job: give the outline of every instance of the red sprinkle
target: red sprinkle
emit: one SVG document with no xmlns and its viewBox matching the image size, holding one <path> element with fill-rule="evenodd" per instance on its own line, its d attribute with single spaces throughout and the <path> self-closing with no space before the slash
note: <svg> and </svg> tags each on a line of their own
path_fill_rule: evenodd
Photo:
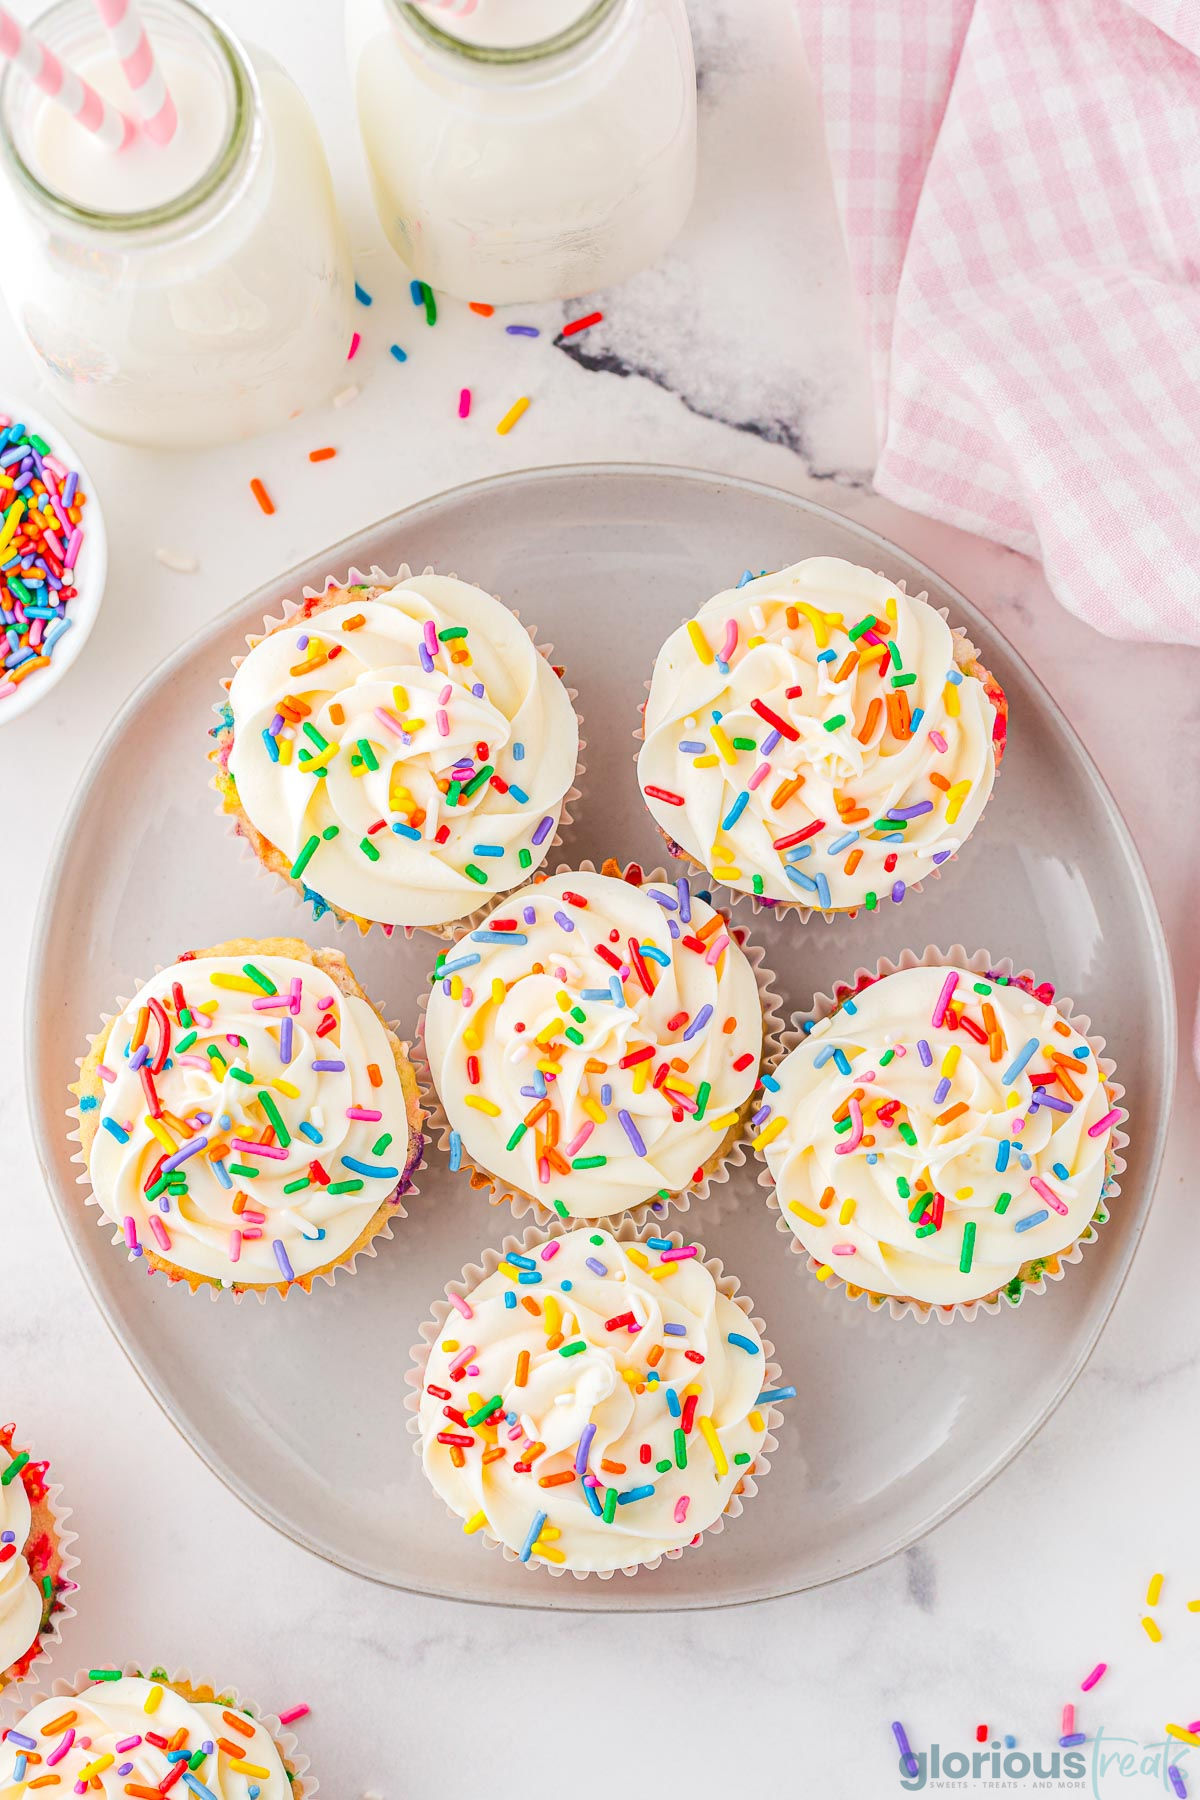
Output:
<svg viewBox="0 0 1200 1800">
<path fill-rule="evenodd" d="M 816 835 L 825 828 L 825 820 L 814 820 L 808 826 L 773 841 L 772 846 L 775 850 L 783 851 Z"/>
<path fill-rule="evenodd" d="M 783 719 L 768 706 L 757 698 L 753 698 L 750 703 L 753 710 L 782 735 L 790 740 L 797 741 L 799 737 L 797 730 Z"/>
<path fill-rule="evenodd" d="M 684 806 L 684 801 L 683 797 L 671 791 L 652 785 L 647 785 L 644 791 L 647 796 L 675 806 Z"/>
<path fill-rule="evenodd" d="M 560 335 L 564 337 L 570 337 L 601 322 L 604 316 L 602 312 L 597 311 L 568 322 L 563 326 Z"/>
</svg>

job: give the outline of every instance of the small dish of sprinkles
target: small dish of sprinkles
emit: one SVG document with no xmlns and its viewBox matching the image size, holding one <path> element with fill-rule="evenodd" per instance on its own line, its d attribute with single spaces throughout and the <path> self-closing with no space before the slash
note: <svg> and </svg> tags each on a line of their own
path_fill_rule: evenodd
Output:
<svg viewBox="0 0 1200 1800">
<path fill-rule="evenodd" d="M 0 626 L 3 630 L 3 665 L 0 669 L 0 724 L 9 722 L 38 702 L 63 675 L 84 647 L 103 597 L 107 562 L 105 534 L 99 506 L 81 460 L 60 431 L 22 405 L 0 411 Z"/>
</svg>

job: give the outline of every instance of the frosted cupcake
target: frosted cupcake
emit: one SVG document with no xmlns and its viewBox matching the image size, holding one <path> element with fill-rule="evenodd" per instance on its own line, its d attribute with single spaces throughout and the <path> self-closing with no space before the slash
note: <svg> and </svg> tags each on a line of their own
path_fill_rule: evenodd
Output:
<svg viewBox="0 0 1200 1800">
<path fill-rule="evenodd" d="M 65 1531 L 46 1480 L 47 1464 L 33 1461 L 30 1452 L 16 1446 L 14 1425 L 0 1426 L 0 1691 L 23 1679 L 57 1633 L 58 1617 L 66 1609 L 63 1596 L 74 1584 L 67 1579 L 67 1569 L 75 1567 L 75 1558 L 65 1551 L 74 1534 Z"/>
<path fill-rule="evenodd" d="M 767 1432 L 774 1393 L 770 1348 L 732 1281 L 676 1236 L 644 1240 L 586 1227 L 546 1240 L 532 1232 L 486 1258 L 438 1308 L 418 1352 L 417 1445 L 428 1480 L 469 1535 L 480 1531 L 522 1562 L 584 1574 L 633 1569 L 679 1553 L 732 1508 L 772 1442 Z"/>
<path fill-rule="evenodd" d="M 307 1759 L 296 1755 L 294 1741 L 277 1720 L 262 1720 L 228 1694 L 156 1670 L 148 1677 L 113 1669 L 92 1671 L 73 1685 L 56 1682 L 54 1695 L 42 1698 L 6 1731 L 0 1746 L 0 1792 L 18 1794 L 47 1785 L 63 1795 L 97 1789 L 108 1795 L 194 1794 L 205 1800 L 300 1800 L 316 1791 L 316 1782 L 306 1779 Z"/>
<path fill-rule="evenodd" d="M 496 1196 L 584 1219 L 609 1218 L 652 1201 L 678 1200 L 720 1170 L 741 1134 L 764 1057 L 763 989 L 768 979 L 723 915 L 691 893 L 687 883 L 638 886 L 607 863 L 604 874 L 585 869 L 558 874 L 512 897 L 439 959 L 423 1027 L 423 1048 L 442 1108 L 443 1137 L 454 1167 L 469 1165 Z"/>
<path fill-rule="evenodd" d="M 567 689 L 518 618 L 498 600 L 465 582 L 428 572 L 386 585 L 334 586 L 267 628 L 237 665 L 212 755 L 223 806 L 266 867 L 292 884 L 318 915 L 327 910 L 358 924 L 443 929 L 529 878 L 553 845 L 577 773 L 579 728 Z"/>
<path fill-rule="evenodd" d="M 1007 701 L 969 643 L 931 605 L 864 567 L 816 557 L 718 594 L 668 639 L 657 657 L 645 710 L 638 774 L 645 802 L 673 850 L 729 887 L 769 906 L 835 913 L 897 901 L 956 852 L 979 821 L 1005 745 Z"/>
<path fill-rule="evenodd" d="M 131 1255 L 193 1288 L 287 1292 L 351 1264 L 398 1215 L 422 1153 L 421 1106 L 407 1047 L 390 1031 L 338 953 L 286 939 L 234 941 L 188 955 L 149 980 L 94 1039 L 77 1084 L 79 1136 L 95 1201 Z"/>
<path fill-rule="evenodd" d="M 841 1280 L 855 1294 L 948 1310 L 1004 1298 L 1017 1303 L 1029 1286 L 1055 1274 L 1105 1218 L 1116 1171 L 1114 1131 L 1124 1115 L 1086 1020 L 1073 1020 L 1054 1004 L 1054 988 L 992 969 L 981 956 L 973 970 L 960 951 L 949 961 L 930 951 L 924 963 L 861 979 L 855 991 L 844 991 L 775 1070 L 771 1112 L 756 1141 L 765 1156 L 782 1220 L 824 1281 Z"/>
</svg>

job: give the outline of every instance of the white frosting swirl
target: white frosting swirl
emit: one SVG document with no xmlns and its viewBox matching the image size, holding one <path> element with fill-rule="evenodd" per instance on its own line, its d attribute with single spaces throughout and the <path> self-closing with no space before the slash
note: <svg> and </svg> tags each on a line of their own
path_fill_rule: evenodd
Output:
<svg viewBox="0 0 1200 1800">
<path fill-rule="evenodd" d="M 0 1553 L 5 1557 L 0 1563 L 0 1677 L 25 1656 L 39 1635 L 44 1609 L 42 1595 L 24 1554 L 32 1531 L 32 1510 L 25 1486 L 18 1473 L 6 1486 L 0 1486 Z M 11 1460 L 8 1452 L 0 1445 L 0 1465 Z"/>
<path fill-rule="evenodd" d="M 924 601 L 903 595 L 882 577 L 838 558 L 812 558 L 718 594 L 669 638 L 656 658 L 637 770 L 646 803 L 658 824 L 681 849 L 733 889 L 829 912 L 897 900 L 964 842 L 982 812 L 995 778 L 997 710 L 980 679 L 956 668 L 956 640 L 940 614 Z"/>
<path fill-rule="evenodd" d="M 1114 1112 L 1092 1048 L 1045 995 L 959 968 L 921 966 L 886 976 L 845 1001 L 776 1068 L 773 1113 L 759 1135 L 785 1220 L 807 1250 L 846 1282 L 880 1294 L 940 1305 L 987 1297 L 1012 1282 L 1027 1263 L 1050 1257 L 1076 1242 L 1101 1204 Z"/>
<path fill-rule="evenodd" d="M 654 1197 L 687 1189 L 718 1151 L 757 1082 L 763 1042 L 762 1011 L 752 966 L 722 917 L 682 884 L 666 889 L 636 887 L 621 878 L 570 871 L 516 894 L 439 960 L 424 1029 L 430 1069 L 451 1125 L 473 1162 L 551 1207 L 559 1200 L 578 1218 L 605 1218 Z"/>
<path fill-rule="evenodd" d="M 767 1422 L 757 1403 L 768 1381 L 761 1339 L 742 1308 L 719 1291 L 710 1271 L 686 1249 L 681 1256 L 664 1239 L 626 1246 L 601 1229 L 578 1229 L 507 1259 L 452 1311 L 431 1348 L 418 1410 L 423 1467 L 436 1491 L 471 1531 L 481 1528 L 518 1552 L 594 1573 L 644 1562 L 689 1541 L 719 1517 L 764 1444 Z"/>
<path fill-rule="evenodd" d="M 234 739 L 227 764 L 248 821 L 283 855 L 312 896 L 358 918 L 394 925 L 436 925 L 460 918 L 525 878 L 549 850 L 578 759 L 578 723 L 564 685 L 511 611 L 478 587 L 427 573 L 388 587 L 361 587 L 267 634 L 245 656 L 229 687 Z"/>
<path fill-rule="evenodd" d="M 24 1793 L 20 1768 L 25 1767 L 29 1780 L 55 1772 L 61 1783 L 52 1793 L 71 1794 L 80 1781 L 112 1800 L 122 1800 L 132 1787 L 157 1787 L 176 1767 L 175 1753 L 161 1747 L 183 1733 L 178 1747 L 192 1754 L 210 1747 L 194 1773 L 199 1790 L 177 1781 L 172 1791 L 190 1800 L 193 1790 L 219 1800 L 289 1800 L 292 1788 L 271 1732 L 243 1711 L 217 1703 L 190 1701 L 164 1682 L 129 1676 L 95 1682 L 75 1696 L 47 1697 L 25 1714 L 0 1743 L 0 1793 Z"/>
<path fill-rule="evenodd" d="M 203 956 L 173 965 L 146 983 L 113 1024 L 100 1068 L 102 1101 L 82 1097 L 83 1120 L 99 1115 L 87 1158 L 95 1197 L 137 1254 L 148 1250 L 166 1265 L 227 1284 L 274 1285 L 330 1265 L 344 1255 L 408 1172 L 410 1139 L 405 1096 L 387 1031 L 367 1001 L 343 992 L 319 966 L 289 956 L 252 954 Z M 161 1028 L 150 1003 L 160 1006 L 167 1021 L 169 1050 L 161 1070 Z M 182 1019 L 174 990 L 178 983 L 185 1005 Z"/>
</svg>

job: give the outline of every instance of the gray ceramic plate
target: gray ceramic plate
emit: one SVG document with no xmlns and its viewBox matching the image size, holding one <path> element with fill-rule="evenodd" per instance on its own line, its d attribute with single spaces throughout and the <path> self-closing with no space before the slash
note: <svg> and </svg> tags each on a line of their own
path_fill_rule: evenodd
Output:
<svg viewBox="0 0 1200 1800">
<path fill-rule="evenodd" d="M 49 873 L 29 987 L 28 1054 L 35 1125 L 49 1191 L 71 1246 L 114 1333 L 160 1404 L 217 1475 L 262 1516 L 314 1552 L 386 1583 L 442 1595 L 527 1606 L 654 1609 L 731 1603 L 797 1590 L 861 1568 L 909 1544 L 981 1488 L 1043 1424 L 1081 1370 L 1119 1293 L 1149 1209 L 1173 1082 L 1172 991 L 1160 922 L 1129 835 L 1089 758 L 1029 670 L 969 603 L 903 552 L 849 521 L 780 491 L 686 471 L 604 465 L 509 475 L 436 497 L 347 540 L 244 601 L 175 654 L 127 704 L 83 776 Z M 1128 1093 L 1132 1140 L 1117 1215 L 1062 1283 L 1006 1315 L 943 1327 L 871 1316 L 818 1288 L 778 1232 L 749 1166 L 686 1220 L 687 1232 L 724 1260 L 758 1304 L 788 1378 L 798 1386 L 771 1473 L 743 1516 L 699 1551 L 632 1580 L 580 1583 L 515 1568 L 455 1527 L 425 1484 L 405 1429 L 403 1374 L 428 1303 L 482 1246 L 503 1236 L 507 1222 L 433 1155 L 410 1216 L 355 1278 L 287 1303 L 229 1305 L 171 1289 L 125 1260 L 83 1205 L 63 1116 L 76 1057 L 114 996 L 184 949 L 230 937 L 298 931 L 321 943 L 339 940 L 238 856 L 213 808 L 204 739 L 230 658 L 277 600 L 352 564 L 449 568 L 507 598 L 553 642 L 578 690 L 588 745 L 586 795 L 564 857 L 661 859 L 662 847 L 635 786 L 632 730 L 656 647 L 681 618 L 750 565 L 770 568 L 816 553 L 841 554 L 924 588 L 964 624 L 1010 695 L 1012 731 L 1003 775 L 980 830 L 957 862 L 909 903 L 839 924 L 757 925 L 790 1010 L 876 955 L 960 940 L 1029 965 L 1083 1005 L 1109 1040 Z M 429 937 L 390 941 L 342 942 L 368 989 L 409 1032 L 434 950 Z"/>
</svg>

